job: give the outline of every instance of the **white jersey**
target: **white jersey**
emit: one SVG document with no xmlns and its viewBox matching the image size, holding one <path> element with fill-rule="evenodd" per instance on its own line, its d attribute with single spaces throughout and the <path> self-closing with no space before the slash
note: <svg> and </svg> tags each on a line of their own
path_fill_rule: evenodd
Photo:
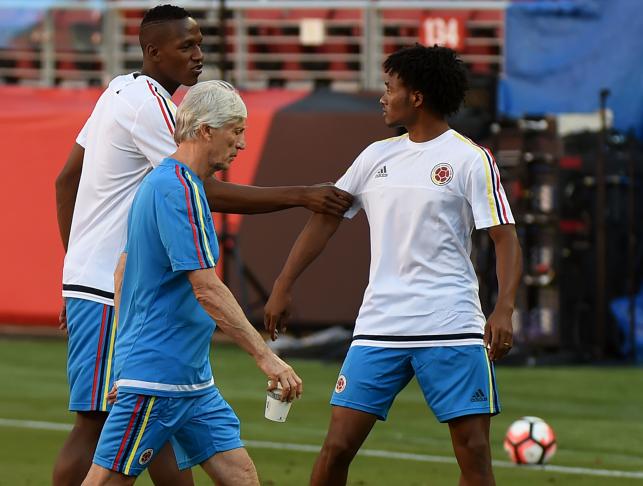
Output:
<svg viewBox="0 0 643 486">
<path fill-rule="evenodd" d="M 113 306 L 114 285 L 113 276 L 118 259 L 126 243 L 128 213 L 136 191 L 145 175 L 163 159 L 176 150 L 173 134 L 176 109 L 168 92 L 152 78 L 135 73 L 114 78 L 96 103 L 92 113 L 75 141 L 85 149 L 81 178 L 74 209 L 70 238 L 63 271 L 63 296 L 82 298 Z"/>
<path fill-rule="evenodd" d="M 351 218 L 361 209 L 365 210 L 370 226 L 371 259 L 369 279 L 355 327 L 353 344 L 386 347 L 415 347 L 481 344 L 485 320 L 479 301 L 477 277 L 470 258 L 471 236 L 474 226 L 479 229 L 514 222 L 499 176 L 499 172 L 491 153 L 453 130 L 448 130 L 437 138 L 423 143 L 414 143 L 405 135 L 373 143 L 363 151 L 336 185 L 355 196 L 354 203 L 344 217 Z"/>
</svg>

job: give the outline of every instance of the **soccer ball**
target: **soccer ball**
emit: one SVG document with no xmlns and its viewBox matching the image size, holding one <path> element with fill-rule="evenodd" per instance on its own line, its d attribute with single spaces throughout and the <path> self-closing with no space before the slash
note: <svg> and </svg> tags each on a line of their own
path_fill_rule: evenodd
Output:
<svg viewBox="0 0 643 486">
<path fill-rule="evenodd" d="M 540 418 L 531 416 L 526 416 L 512 423 L 506 433 L 504 441 L 504 448 L 508 454 L 512 462 L 518 464 L 545 464 L 551 459 L 557 448 L 555 435 L 553 430 L 545 421 Z"/>
<path fill-rule="evenodd" d="M 435 166 L 432 171 L 431 177 L 434 184 L 441 186 L 446 184 L 452 180 L 453 174 L 453 170 L 449 164 L 443 163 Z"/>
<path fill-rule="evenodd" d="M 448 168 L 444 167 L 441 167 L 436 170 L 435 176 L 438 181 L 443 183 L 443 182 L 447 181 L 450 175 Z"/>
</svg>

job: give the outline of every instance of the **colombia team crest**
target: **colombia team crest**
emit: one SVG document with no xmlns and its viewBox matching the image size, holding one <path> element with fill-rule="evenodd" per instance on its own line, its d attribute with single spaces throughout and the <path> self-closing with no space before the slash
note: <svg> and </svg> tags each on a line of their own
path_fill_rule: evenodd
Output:
<svg viewBox="0 0 643 486">
<path fill-rule="evenodd" d="M 335 389 L 335 393 L 339 393 L 343 392 L 346 387 L 347 381 L 344 375 L 340 375 L 338 378 Z"/>
<path fill-rule="evenodd" d="M 144 465 L 148 463 L 151 459 L 153 455 L 153 449 L 149 448 L 148 448 L 140 455 L 139 462 L 140 465 Z"/>
<path fill-rule="evenodd" d="M 441 186 L 448 184 L 452 180 L 453 176 L 453 168 L 447 163 L 440 163 L 435 166 L 432 170 L 431 175 L 431 179 L 434 184 Z"/>
</svg>

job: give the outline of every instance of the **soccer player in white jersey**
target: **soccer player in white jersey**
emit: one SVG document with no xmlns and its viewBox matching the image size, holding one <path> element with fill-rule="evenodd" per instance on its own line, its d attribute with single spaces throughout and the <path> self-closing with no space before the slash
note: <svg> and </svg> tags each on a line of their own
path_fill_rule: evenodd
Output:
<svg viewBox="0 0 643 486">
<path fill-rule="evenodd" d="M 340 372 L 331 401 L 333 405 L 328 433 L 312 473 L 311 484 L 319 486 L 345 485 L 350 463 L 377 420 L 384 420 L 395 397 L 415 375 L 426 401 L 439 421 L 448 424 L 457 461 L 461 471 L 460 485 L 485 486 L 494 484 L 489 441 L 490 417 L 500 411 L 493 364 L 512 348 L 511 318 L 521 273 L 521 253 L 511 212 L 491 152 L 450 128 L 446 117 L 458 110 L 464 98 L 467 85 L 466 69 L 451 49 L 416 45 L 392 54 L 384 63 L 385 92 L 381 99 L 385 124 L 405 127 L 408 134 L 374 143 L 363 151 L 336 184 L 355 196 L 353 206 L 344 216 L 350 218 L 364 208 L 370 225 L 371 259 L 369 281 L 355 326 L 353 341 Z M 322 250 L 341 222 L 341 218 L 314 214 L 300 234 L 276 282 L 265 310 L 265 323 L 273 338 L 286 319 L 294 281 Z M 493 312 L 486 320 L 480 308 L 477 279 L 470 257 L 472 229 L 486 229 L 495 245 L 498 298 Z"/>
<path fill-rule="evenodd" d="M 283 401 L 302 395 L 302 382 L 292 368 L 274 354 L 248 321 L 234 298 L 214 270 L 220 251 L 211 216 L 205 209 L 207 203 L 203 182 L 216 171 L 228 168 L 240 150 L 245 148 L 246 106 L 232 86 L 222 81 L 208 81 L 192 87 L 178 110 L 175 138 L 179 148 L 163 161 L 145 178 L 136 194 L 128 219 L 128 241 L 116 270 L 115 284 L 119 326 L 114 363 L 117 391 L 117 399 L 103 428 L 90 471 L 83 485 L 131 485 L 167 441 L 173 438 L 183 452 L 179 466 L 184 469 L 199 464 L 216 484 L 235 486 L 259 486 L 256 470 L 241 441 L 239 420 L 214 383 L 209 357 L 212 334 L 217 326 L 250 354 L 275 388 L 281 385 Z"/>
<path fill-rule="evenodd" d="M 141 72 L 116 77 L 101 96 L 87 122 L 80 133 L 64 168 L 56 181 L 58 220 L 64 246 L 67 251 L 63 274 L 63 293 L 66 303 L 61 314 L 61 327 L 68 326 L 68 379 L 70 387 L 69 410 L 77 412 L 74 426 L 58 456 L 53 475 L 54 486 L 78 485 L 87 474 L 100 432 L 110 407 L 106 397 L 113 384 L 113 358 L 116 329 L 113 318 L 114 269 L 125 243 L 127 215 L 135 193 L 144 176 L 177 148 L 173 137 L 176 109 L 170 97 L 180 85 L 194 86 L 202 69 L 203 55 L 200 48 L 202 36 L 197 23 L 183 8 L 163 4 L 148 11 L 141 24 L 140 39 L 144 60 Z M 342 214 L 350 205 L 350 196 L 333 187 L 288 187 L 262 188 L 223 183 L 210 176 L 204 182 L 209 208 L 224 212 L 253 213 L 272 211 L 300 205 L 312 210 Z M 155 483 L 171 485 L 192 484 L 190 472 L 179 474 L 171 449 L 167 448 L 151 464 L 150 473 Z"/>
</svg>

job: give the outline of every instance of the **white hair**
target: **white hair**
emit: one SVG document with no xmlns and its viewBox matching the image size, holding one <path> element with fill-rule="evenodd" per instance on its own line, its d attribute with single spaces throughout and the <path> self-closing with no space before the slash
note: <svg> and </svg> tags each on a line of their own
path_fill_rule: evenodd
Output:
<svg viewBox="0 0 643 486">
<path fill-rule="evenodd" d="M 199 83 L 190 88 L 179 107 L 176 116 L 176 126 L 174 136 L 175 142 L 179 144 L 184 141 L 196 138 L 197 132 L 200 126 L 205 125 L 214 128 L 218 128 L 230 122 L 247 118 L 247 109 L 237 90 L 229 83 L 219 80 L 213 80 Z"/>
</svg>

